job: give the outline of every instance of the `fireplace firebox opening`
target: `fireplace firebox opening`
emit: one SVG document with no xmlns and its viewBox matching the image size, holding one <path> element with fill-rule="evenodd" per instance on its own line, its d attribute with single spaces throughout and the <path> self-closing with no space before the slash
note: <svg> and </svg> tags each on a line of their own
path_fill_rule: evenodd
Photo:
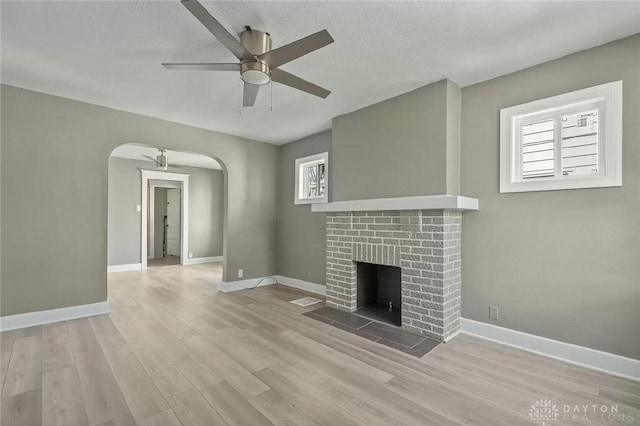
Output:
<svg viewBox="0 0 640 426">
<path fill-rule="evenodd" d="M 357 262 L 357 313 L 368 318 L 383 322 L 397 326 L 401 326 L 401 268 L 397 267 L 360 262 Z"/>
</svg>

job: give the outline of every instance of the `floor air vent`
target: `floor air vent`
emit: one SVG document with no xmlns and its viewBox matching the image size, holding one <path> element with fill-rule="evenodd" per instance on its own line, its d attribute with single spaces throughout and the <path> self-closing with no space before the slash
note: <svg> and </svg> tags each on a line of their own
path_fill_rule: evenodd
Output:
<svg viewBox="0 0 640 426">
<path fill-rule="evenodd" d="M 305 307 L 321 302 L 322 300 L 312 297 L 305 297 L 303 298 L 297 299 L 290 302 L 291 303 L 304 307 Z"/>
</svg>

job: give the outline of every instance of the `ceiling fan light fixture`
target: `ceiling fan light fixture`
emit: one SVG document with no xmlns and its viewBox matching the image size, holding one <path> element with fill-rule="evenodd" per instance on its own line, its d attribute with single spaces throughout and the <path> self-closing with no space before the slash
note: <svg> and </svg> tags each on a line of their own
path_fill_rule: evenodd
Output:
<svg viewBox="0 0 640 426">
<path fill-rule="evenodd" d="M 263 85 L 269 83 L 271 79 L 269 67 L 265 64 L 261 62 L 246 62 L 242 63 L 241 70 L 241 78 L 247 83 L 255 85 Z"/>
</svg>

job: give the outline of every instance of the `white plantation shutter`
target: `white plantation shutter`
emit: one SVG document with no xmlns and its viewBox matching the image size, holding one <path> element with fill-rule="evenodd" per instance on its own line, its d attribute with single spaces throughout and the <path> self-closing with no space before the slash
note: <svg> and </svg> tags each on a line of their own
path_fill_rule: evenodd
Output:
<svg viewBox="0 0 640 426">
<path fill-rule="evenodd" d="M 500 113 L 500 193 L 622 186 L 622 80 L 502 109 Z"/>
<path fill-rule="evenodd" d="M 527 179 L 554 176 L 554 120 L 548 120 L 540 122 L 527 124 L 522 126 L 522 163 L 523 179 Z"/>
<path fill-rule="evenodd" d="M 561 131 L 562 143 L 562 175 L 570 175 L 597 174 L 599 170 L 599 145 L 598 122 L 598 110 L 592 110 L 581 113 L 567 115 L 563 115 L 561 119 L 562 125 Z"/>
</svg>

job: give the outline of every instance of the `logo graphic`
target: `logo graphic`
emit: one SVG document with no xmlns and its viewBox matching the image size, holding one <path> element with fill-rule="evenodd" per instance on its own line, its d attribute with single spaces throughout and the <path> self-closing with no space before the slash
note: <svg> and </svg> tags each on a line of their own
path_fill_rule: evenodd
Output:
<svg viewBox="0 0 640 426">
<path fill-rule="evenodd" d="M 559 417 L 559 411 L 556 405 L 550 400 L 541 399 L 532 404 L 529 410 L 529 416 L 532 421 L 541 421 L 543 426 L 545 426 L 547 422 L 553 421 Z"/>
</svg>

